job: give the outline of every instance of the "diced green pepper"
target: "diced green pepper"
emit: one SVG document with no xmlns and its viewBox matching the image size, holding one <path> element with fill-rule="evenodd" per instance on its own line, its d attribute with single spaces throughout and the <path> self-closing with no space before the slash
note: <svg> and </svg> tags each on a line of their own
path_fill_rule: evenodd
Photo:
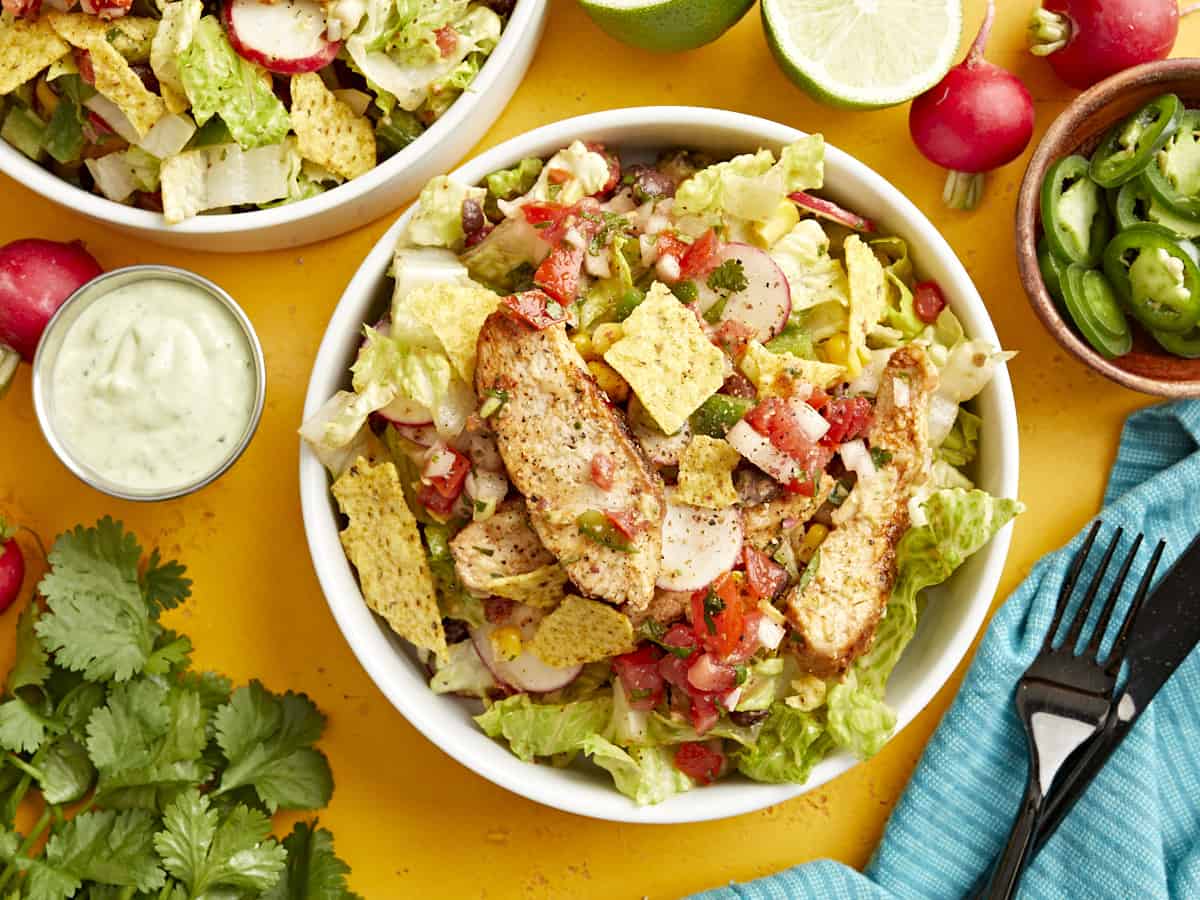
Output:
<svg viewBox="0 0 1200 900">
<path fill-rule="evenodd" d="M 1043 183 L 1041 194 L 1041 215 L 1050 250 L 1064 260 L 1088 267 L 1099 265 L 1110 233 L 1110 222 L 1100 187 L 1088 176 L 1090 164 L 1086 157 L 1075 155 L 1060 160 L 1051 167 Z"/>
<path fill-rule="evenodd" d="M 603 512 L 598 510 L 588 510 L 578 516 L 576 522 L 580 533 L 599 544 L 608 548 L 622 552 L 633 552 L 632 542 L 623 534 L 617 528 Z"/>
<path fill-rule="evenodd" d="M 754 400 L 718 393 L 708 398 L 690 417 L 690 425 L 695 433 L 715 438 L 723 438 L 729 430 L 741 420 L 754 404 Z"/>
<path fill-rule="evenodd" d="M 1183 116 L 1183 106 L 1176 94 L 1165 94 L 1149 102 L 1110 130 L 1093 156 L 1090 165 L 1090 177 L 1103 188 L 1115 188 L 1129 182 L 1143 172 L 1167 142 L 1177 131 Z"/>
</svg>

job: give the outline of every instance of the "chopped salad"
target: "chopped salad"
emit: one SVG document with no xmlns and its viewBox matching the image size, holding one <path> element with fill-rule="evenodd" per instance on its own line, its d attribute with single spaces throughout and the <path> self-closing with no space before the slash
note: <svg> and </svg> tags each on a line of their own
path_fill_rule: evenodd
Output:
<svg viewBox="0 0 1200 900">
<path fill-rule="evenodd" d="M 4 0 L 0 23 L 0 137 L 71 184 L 118 202 L 160 212 L 173 225 L 201 213 L 226 213 L 261 209 L 312 197 L 364 174 L 418 138 L 467 89 L 495 47 L 516 0 L 81 0 L 78 12 L 72 0 Z"/>
<path fill-rule="evenodd" d="M 822 196 L 824 144 L 817 134 L 785 147 L 719 160 L 685 149 L 633 164 L 602 145 L 577 141 L 546 159 L 528 158 L 473 185 L 438 176 L 427 185 L 395 253 L 391 307 L 365 328 L 349 388 L 332 397 L 300 431 L 333 475 L 333 492 L 348 522 L 341 539 L 370 606 L 427 661 L 432 691 L 481 700 L 478 726 L 522 759 L 564 765 L 581 756 L 610 772 L 619 791 L 645 805 L 737 772 L 757 781 L 803 783 L 818 760 L 841 748 L 868 758 L 888 740 L 897 718 L 884 699 L 887 680 L 916 629 L 924 589 L 942 582 L 1022 509 L 1016 500 L 992 497 L 970 481 L 982 421 L 969 404 L 1010 354 L 966 334 L 935 283 L 917 280 L 905 241 Z"/>
</svg>

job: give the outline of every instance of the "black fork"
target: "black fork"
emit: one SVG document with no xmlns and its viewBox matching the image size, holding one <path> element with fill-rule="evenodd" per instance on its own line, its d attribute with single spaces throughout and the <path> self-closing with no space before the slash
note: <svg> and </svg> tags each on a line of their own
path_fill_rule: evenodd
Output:
<svg viewBox="0 0 1200 900">
<path fill-rule="evenodd" d="M 1124 660 L 1129 629 L 1144 601 L 1163 550 L 1160 542 L 1141 580 L 1110 651 L 1101 659 L 1100 652 L 1108 626 L 1144 537 L 1137 535 L 1117 574 L 1086 645 L 1078 655 L 1076 649 L 1123 533 L 1118 527 L 1062 641 L 1056 648 L 1054 640 L 1102 523 L 1097 520 L 1073 562 L 1062 587 L 1053 618 L 1039 654 L 1016 685 L 1016 707 L 1023 724 L 1029 750 L 1029 772 L 1026 791 L 1008 841 L 981 896 L 994 900 L 1013 897 L 1029 857 L 1045 797 L 1068 756 L 1103 727 L 1111 709 L 1112 695 Z"/>
</svg>

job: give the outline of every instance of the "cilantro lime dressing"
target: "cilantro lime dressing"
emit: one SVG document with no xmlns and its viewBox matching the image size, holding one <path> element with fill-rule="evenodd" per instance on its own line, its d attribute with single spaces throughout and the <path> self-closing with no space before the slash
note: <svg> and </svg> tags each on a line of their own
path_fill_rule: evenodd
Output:
<svg viewBox="0 0 1200 900">
<path fill-rule="evenodd" d="M 186 486 L 215 471 L 235 452 L 253 415 L 256 399 L 256 376 L 251 346 L 236 317 L 221 301 L 197 285 L 158 277 L 124 285 L 99 298 L 80 314 L 65 335 L 51 377 L 57 432 L 78 461 L 112 482 L 131 490 L 161 491 Z"/>
</svg>

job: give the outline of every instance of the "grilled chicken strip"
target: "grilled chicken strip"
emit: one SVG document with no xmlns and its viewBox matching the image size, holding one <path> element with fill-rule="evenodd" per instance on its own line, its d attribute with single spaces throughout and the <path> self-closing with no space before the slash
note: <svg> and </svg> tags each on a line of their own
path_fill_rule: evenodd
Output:
<svg viewBox="0 0 1200 900">
<path fill-rule="evenodd" d="M 916 488 L 928 479 L 932 464 L 927 432 L 929 404 L 937 383 L 936 372 L 923 349 L 912 345 L 894 352 L 882 376 L 869 442 L 873 448 L 888 451 L 892 458 L 871 478 L 859 482 L 834 517 L 835 526 L 821 546 L 815 576 L 802 588 L 792 588 L 785 598 L 786 613 L 799 639 L 796 652 L 802 667 L 820 678 L 842 675 L 857 656 L 869 650 L 896 576 L 895 547 L 909 525 L 908 503 Z"/>
<path fill-rule="evenodd" d="M 784 494 L 756 506 L 751 506 L 743 508 L 743 519 L 746 542 L 756 549 L 765 552 L 782 536 L 809 521 L 826 501 L 836 483 L 832 477 L 822 474 L 812 498 L 795 494 Z"/>
<path fill-rule="evenodd" d="M 533 529 L 562 565 L 577 588 L 586 595 L 639 611 L 649 606 L 661 564 L 661 527 L 665 511 L 662 481 L 634 441 L 625 422 L 587 372 L 584 363 L 561 324 L 538 331 L 500 311 L 490 315 L 477 339 L 476 389 L 481 399 L 499 390 L 508 398 L 490 420 L 512 484 L 525 496 Z M 581 532 L 578 518 L 589 511 L 604 511 L 630 517 L 635 524 L 629 552 L 607 546 Z M 600 469 L 611 469 L 611 489 L 599 488 L 593 473 L 595 461 Z"/>
<path fill-rule="evenodd" d="M 645 609 L 638 611 L 624 610 L 630 619 L 635 629 L 648 620 L 652 620 L 662 625 L 668 625 L 685 617 L 689 606 L 692 592 L 681 592 L 656 589 L 652 600 Z"/>
<path fill-rule="evenodd" d="M 553 555 L 543 546 L 530 524 L 524 501 L 517 499 L 502 503 L 489 519 L 472 523 L 463 528 L 450 543 L 450 548 L 460 580 L 468 590 L 484 595 L 489 593 L 488 586 L 494 579 L 525 574 L 555 562 Z"/>
</svg>

